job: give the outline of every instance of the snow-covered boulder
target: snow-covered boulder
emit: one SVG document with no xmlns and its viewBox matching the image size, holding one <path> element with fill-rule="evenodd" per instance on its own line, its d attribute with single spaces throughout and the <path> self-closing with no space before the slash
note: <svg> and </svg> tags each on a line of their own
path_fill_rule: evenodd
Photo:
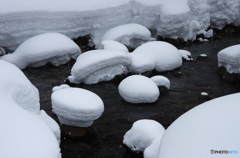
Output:
<svg viewBox="0 0 240 158">
<path fill-rule="evenodd" d="M 99 96 L 92 92 L 84 89 L 78 88 L 65 88 L 57 90 L 53 92 L 51 97 L 52 103 L 53 112 L 56 113 L 61 123 L 66 125 L 80 127 L 87 127 L 92 125 L 94 120 L 95 120 L 101 116 L 104 110 L 104 106 L 103 102 Z"/>
<path fill-rule="evenodd" d="M 186 50 L 182 50 L 180 49 L 179 51 L 183 59 L 185 59 L 187 61 L 192 61 L 193 59 L 190 52 Z"/>
<path fill-rule="evenodd" d="M 215 157 L 219 158 L 228 157 L 238 157 L 240 149 L 240 125 L 237 120 L 240 120 L 240 108 L 239 103 L 240 93 L 236 93 L 218 98 L 204 103 L 192 109 L 181 116 L 168 127 L 163 136 L 161 141 L 158 158 L 188 158 L 199 157 L 210 158 Z M 226 149 L 230 155 L 225 154 Z M 221 153 L 224 149 L 223 155 Z M 219 151 L 220 153 L 216 153 Z"/>
<path fill-rule="evenodd" d="M 144 158 L 158 158 L 159 149 L 161 141 L 161 139 L 157 139 L 153 141 L 144 151 Z"/>
<path fill-rule="evenodd" d="M 147 77 L 139 75 L 133 75 L 126 78 L 120 83 L 118 88 L 120 96 L 126 101 L 130 103 L 150 103 L 155 102 L 158 98 L 160 94 L 159 90 L 157 86 L 152 80 Z"/>
<path fill-rule="evenodd" d="M 181 66 L 182 64 L 182 59 L 181 55 L 176 47 L 166 42 L 158 41 L 151 41 L 153 42 L 148 42 L 140 46 L 132 52 L 135 53 L 142 53 L 146 55 L 148 55 L 148 54 L 153 56 L 155 60 L 155 69 L 160 72 L 173 70 Z"/>
<path fill-rule="evenodd" d="M 163 86 L 167 88 L 168 90 L 170 87 L 170 83 L 169 79 L 163 76 L 159 75 L 155 76 L 154 76 L 150 78 L 150 79 L 154 81 L 157 86 Z"/>
<path fill-rule="evenodd" d="M 60 158 L 61 156 L 59 145 L 57 140 L 53 132 L 54 130 L 50 128 L 54 124 L 52 119 L 47 117 L 47 115 L 39 111 L 39 95 L 37 90 L 17 67 L 7 62 L 0 60 L 0 72 L 1 76 L 0 89 L 0 125 L 2 130 L 0 130 L 0 149 L 1 147 L 0 157 L 9 158 L 44 158 Z M 39 118 L 44 115 L 45 119 Z M 57 127 L 56 123 L 54 126 Z"/>
<path fill-rule="evenodd" d="M 138 152 L 143 151 L 148 147 L 149 147 L 154 140 L 161 139 L 165 131 L 164 127 L 159 123 L 158 122 L 153 120 L 143 119 L 144 120 L 139 120 L 133 123 L 133 124 L 130 130 L 125 133 L 123 143 L 124 144 L 129 147 L 132 151 Z"/>
<path fill-rule="evenodd" d="M 131 23 L 130 24 L 126 24 L 117 26 L 107 31 L 102 37 L 101 41 L 108 40 L 113 40 L 118 41 L 123 44 L 127 46 L 132 48 L 136 48 L 137 47 L 143 43 L 150 41 L 151 37 L 151 32 L 145 27 L 139 24 Z"/>
<path fill-rule="evenodd" d="M 50 63 L 56 66 L 67 63 L 71 58 L 76 59 L 81 53 L 81 51 L 79 47 L 70 39 L 64 35 L 63 35 L 59 33 L 44 33 L 46 34 L 41 34 L 28 39 L 19 46 L 12 54 L 8 54 L 1 57 L 0 59 L 7 61 L 17 66 L 18 68 L 23 69 L 27 67 L 37 67 L 42 66 L 48 63 Z"/>
<path fill-rule="evenodd" d="M 118 51 L 129 52 L 127 47 L 121 43 L 117 41 L 111 40 L 106 40 L 102 41 L 98 46 L 97 49 L 111 50 Z"/>
<path fill-rule="evenodd" d="M 71 74 L 68 78 L 70 82 L 79 84 L 83 82 L 83 83 L 88 84 L 95 84 L 101 81 L 108 81 L 112 79 L 117 75 L 125 74 L 129 72 L 128 71 L 126 67 L 128 66 L 130 62 L 130 57 L 129 59 L 128 53 L 120 51 L 102 50 L 92 50 L 94 51 L 89 51 L 82 54 L 78 57 L 76 62 L 73 66 L 71 70 Z"/>
<path fill-rule="evenodd" d="M 240 58 L 240 44 L 236 45 L 234 45 L 226 48 L 220 51 L 217 56 L 218 56 L 218 66 L 221 67 L 225 67 L 228 72 L 231 73 L 240 73 L 240 66 L 239 62 Z"/>
</svg>

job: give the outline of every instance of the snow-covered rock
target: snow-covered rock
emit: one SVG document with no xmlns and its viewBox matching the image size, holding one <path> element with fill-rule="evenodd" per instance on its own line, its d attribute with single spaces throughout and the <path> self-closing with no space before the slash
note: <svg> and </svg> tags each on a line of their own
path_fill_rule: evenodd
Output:
<svg viewBox="0 0 240 158">
<path fill-rule="evenodd" d="M 113 28 L 112 28 L 105 33 L 102 38 L 101 41 L 108 40 L 114 40 L 119 42 L 127 46 L 132 48 L 136 48 L 142 44 L 143 43 L 150 41 L 151 36 L 151 32 L 145 27 L 139 24 L 131 23 L 130 24 L 126 24 L 117 26 Z"/>
<path fill-rule="evenodd" d="M 53 92 L 61 89 L 67 88 L 71 87 L 70 86 L 66 84 L 61 84 L 63 85 L 53 87 L 52 90 Z"/>
<path fill-rule="evenodd" d="M 139 75 L 133 75 L 126 78 L 120 83 L 118 88 L 119 92 L 119 93 L 124 100 L 130 103 L 150 103 L 155 102 L 158 98 L 160 94 L 159 90 L 157 86 L 152 80 L 147 77 Z"/>
<path fill-rule="evenodd" d="M 185 50 L 181 50 L 181 48 L 179 51 L 183 59 L 184 59 L 188 61 L 194 60 L 193 59 L 190 52 Z"/>
<path fill-rule="evenodd" d="M 218 66 L 221 67 L 225 67 L 228 72 L 231 73 L 240 73 L 240 66 L 239 62 L 240 58 L 240 44 L 236 45 L 234 45 L 226 48 L 220 51 L 217 56 L 218 56 Z"/>
<path fill-rule="evenodd" d="M 112 79 L 117 75 L 119 75 L 127 73 L 128 71 L 126 67 L 128 66 L 130 62 L 130 57 L 129 59 L 128 53 L 120 51 L 102 50 L 92 50 L 94 51 L 89 51 L 82 54 L 78 57 L 76 62 L 73 66 L 71 70 L 71 74 L 68 78 L 70 82 L 79 84 L 80 83 L 91 84 L 95 84 L 101 81 L 108 81 Z"/>
<path fill-rule="evenodd" d="M 155 61 L 155 69 L 160 72 L 173 70 L 181 66 L 182 64 L 182 59 L 181 55 L 176 47 L 166 42 L 158 41 L 151 41 L 153 42 L 148 42 L 140 46 L 132 52 L 135 53 L 142 53 L 146 55 L 150 54 L 151 55 L 154 57 Z"/>
<path fill-rule="evenodd" d="M 219 151 L 223 150 L 232 151 L 232 150 L 240 152 L 240 134 L 240 125 L 237 120 L 239 120 L 240 107 L 238 101 L 240 97 L 240 93 L 236 93 L 218 98 L 204 103 L 192 109 L 181 116 L 168 127 L 163 136 L 161 141 L 158 158 L 188 158 L 199 157 L 210 158 L 215 157 L 219 158 L 228 157 L 238 157 L 238 154 L 233 154 L 229 155 L 223 154 L 219 154 L 215 153 L 215 150 Z"/>
<path fill-rule="evenodd" d="M 167 88 L 168 90 L 170 87 L 170 83 L 169 79 L 163 76 L 159 75 L 155 76 L 154 76 L 150 78 L 150 79 L 154 81 L 157 86 L 163 86 Z"/>
<path fill-rule="evenodd" d="M 118 51 L 129 52 L 127 47 L 121 43 L 117 41 L 111 40 L 103 40 L 105 41 L 100 41 L 102 42 L 98 45 L 97 49 L 112 50 Z"/>
<path fill-rule="evenodd" d="M 61 156 L 59 145 L 57 140 L 49 126 L 50 117 L 46 122 L 39 118 L 41 112 L 39 110 L 39 95 L 37 90 L 17 67 L 7 62 L 0 60 L 0 72 L 1 76 L 0 89 L 0 125 L 2 130 L 0 132 L 0 149 L 1 147 L 0 157 L 7 158 L 44 158 L 60 158 Z M 44 117 L 46 118 L 46 114 Z"/>
<path fill-rule="evenodd" d="M 48 63 L 50 63 L 56 66 L 67 63 L 71 58 L 76 59 L 81 53 L 81 51 L 79 47 L 70 39 L 64 35 L 57 33 L 44 33 L 46 34 L 41 34 L 28 39 L 19 46 L 12 54 L 8 54 L 1 57 L 0 59 L 7 61 L 15 65 L 21 69 L 23 69 L 27 67 L 37 67 L 42 66 Z"/>
<path fill-rule="evenodd" d="M 154 140 L 161 139 L 165 131 L 164 127 L 159 123 L 157 121 L 145 119 L 144 119 L 134 122 L 130 130 L 125 133 L 123 143 L 129 147 L 132 151 L 138 152 L 143 151 L 148 147 L 149 147 Z"/>
<path fill-rule="evenodd" d="M 53 112 L 57 114 L 59 121 L 63 124 L 71 126 L 83 127 L 87 127 L 92 125 L 94 120 L 95 120 L 101 116 L 104 110 L 104 106 L 103 102 L 99 96 L 92 92 L 84 89 L 78 88 L 63 88 L 65 89 L 60 89 L 53 92 L 51 97 L 52 101 L 52 104 Z"/>
<path fill-rule="evenodd" d="M 144 158 L 158 158 L 158 153 L 161 141 L 161 139 L 157 139 L 153 141 L 150 145 L 150 146 L 147 147 L 144 151 Z"/>
</svg>

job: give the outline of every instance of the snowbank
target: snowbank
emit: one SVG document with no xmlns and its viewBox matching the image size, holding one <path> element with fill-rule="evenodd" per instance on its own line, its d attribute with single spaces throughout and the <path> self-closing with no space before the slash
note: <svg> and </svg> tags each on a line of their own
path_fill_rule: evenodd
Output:
<svg viewBox="0 0 240 158">
<path fill-rule="evenodd" d="M 64 35 L 57 33 L 44 33 L 46 34 L 41 34 L 28 39 L 19 46 L 12 54 L 8 54 L 1 57 L 0 59 L 7 61 L 17 66 L 18 68 L 23 69 L 29 66 L 30 67 L 37 67 L 45 65 L 46 63 L 50 63 L 56 66 L 67 63 L 71 58 L 76 59 L 81 53 L 81 51 L 79 47 L 70 39 Z"/>
<path fill-rule="evenodd" d="M 165 132 L 162 138 L 159 151 L 159 158 L 188 158 L 199 157 L 210 158 L 215 157 L 219 158 L 228 157 L 239 157 L 239 153 L 237 154 L 231 153 L 229 152 L 235 151 L 240 152 L 240 134 L 240 124 L 238 123 L 240 110 L 239 102 L 238 101 L 240 97 L 240 92 L 235 94 L 229 95 L 218 98 L 204 103 L 192 109 L 181 116 L 175 121 L 171 124 Z M 227 150 L 229 154 L 218 154 L 214 151 L 220 151 L 223 150 Z"/>
</svg>

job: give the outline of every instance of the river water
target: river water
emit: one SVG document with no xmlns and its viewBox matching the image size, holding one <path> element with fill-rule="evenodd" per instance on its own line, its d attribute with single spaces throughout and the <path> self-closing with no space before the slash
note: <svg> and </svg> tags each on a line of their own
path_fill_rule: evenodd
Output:
<svg viewBox="0 0 240 158">
<path fill-rule="evenodd" d="M 202 98 L 200 94 L 203 92 L 207 92 L 211 98 L 216 98 L 225 95 L 235 93 L 240 91 L 239 85 L 226 82 L 217 72 L 217 53 L 221 50 L 229 46 L 240 43 L 240 34 L 236 34 L 220 38 L 220 39 L 202 43 L 194 43 L 189 46 L 178 46 L 178 48 L 184 49 L 190 51 L 194 60 L 191 62 L 184 62 L 181 68 L 170 72 L 162 73 L 158 73 L 154 72 L 154 74 L 164 75 L 170 80 L 171 84 L 169 92 L 160 94 L 159 100 L 152 104 L 129 104 L 122 100 L 118 92 L 118 86 L 119 82 L 107 82 L 94 85 L 79 85 L 78 87 L 84 88 L 96 93 L 104 100 L 105 110 L 102 116 L 94 122 L 94 124 L 91 128 L 87 129 L 85 137 L 79 138 L 72 138 L 62 135 L 61 146 L 62 157 L 65 158 L 125 158 L 139 158 L 143 156 L 140 154 L 134 154 L 130 152 L 123 146 L 122 142 L 124 134 L 131 128 L 132 123 L 140 119 L 153 119 L 159 122 L 166 128 L 181 115 L 190 109 L 200 104 L 209 98 Z M 40 93 L 41 105 L 41 109 L 43 109 L 58 122 L 57 117 L 52 113 L 51 102 L 51 91 L 53 87 L 64 83 L 64 81 L 70 73 L 74 61 L 62 66 L 56 67 L 48 65 L 40 68 L 28 68 L 23 71 L 29 79 L 38 89 Z M 196 60 L 200 54 L 205 54 L 208 56 L 203 60 Z"/>
</svg>

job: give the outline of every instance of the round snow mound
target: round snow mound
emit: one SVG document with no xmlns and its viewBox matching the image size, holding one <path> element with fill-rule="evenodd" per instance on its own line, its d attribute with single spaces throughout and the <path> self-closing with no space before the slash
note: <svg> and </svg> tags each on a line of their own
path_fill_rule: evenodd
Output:
<svg viewBox="0 0 240 158">
<path fill-rule="evenodd" d="M 159 90 L 157 86 L 152 80 L 147 77 L 139 75 L 132 75 L 132 76 L 125 78 L 120 84 L 118 88 L 120 95 L 124 100 L 130 103 L 150 103 L 155 102 L 158 98 L 160 94 Z"/>
<path fill-rule="evenodd" d="M 133 123 L 132 127 L 124 136 L 124 138 L 123 143 L 129 147 L 132 151 L 137 151 L 135 152 L 143 151 L 148 147 L 149 147 L 154 140 L 161 139 L 163 134 L 165 131 L 164 127 L 159 123 L 153 120 L 143 119 L 144 120 L 139 120 Z"/>
</svg>

